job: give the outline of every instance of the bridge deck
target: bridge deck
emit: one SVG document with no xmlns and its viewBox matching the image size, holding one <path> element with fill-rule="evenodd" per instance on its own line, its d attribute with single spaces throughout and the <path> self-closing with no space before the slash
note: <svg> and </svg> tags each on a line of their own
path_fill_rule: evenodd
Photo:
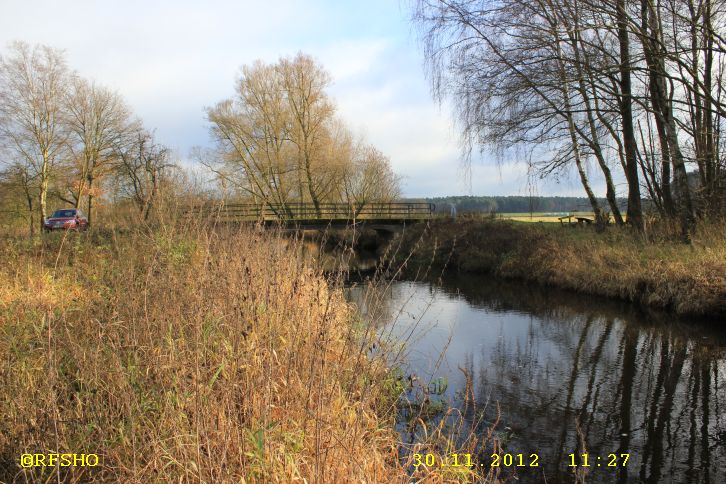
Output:
<svg viewBox="0 0 726 484">
<path fill-rule="evenodd" d="M 267 224 L 281 223 L 287 225 L 316 227 L 332 225 L 369 224 L 401 224 L 420 221 L 431 218 L 435 208 L 434 204 L 419 202 L 376 202 L 356 206 L 343 203 L 323 203 L 316 205 L 308 203 L 268 204 L 209 204 L 193 207 L 186 211 L 185 216 L 214 217 L 217 222 L 261 222 Z"/>
</svg>

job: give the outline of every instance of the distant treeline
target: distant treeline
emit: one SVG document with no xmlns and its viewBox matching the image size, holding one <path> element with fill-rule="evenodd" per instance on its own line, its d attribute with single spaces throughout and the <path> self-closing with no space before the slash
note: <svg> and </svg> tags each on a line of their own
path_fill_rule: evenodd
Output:
<svg viewBox="0 0 726 484">
<path fill-rule="evenodd" d="M 582 211 L 591 211 L 591 205 L 586 197 L 553 197 L 503 196 L 449 196 L 443 197 L 426 198 L 425 201 L 436 204 L 436 212 L 450 212 L 452 205 L 456 207 L 457 213 L 474 212 L 520 213 L 535 212 L 559 212 Z M 619 199 L 619 204 L 624 208 L 627 204 L 627 200 Z M 606 206 L 606 199 L 600 201 Z"/>
</svg>

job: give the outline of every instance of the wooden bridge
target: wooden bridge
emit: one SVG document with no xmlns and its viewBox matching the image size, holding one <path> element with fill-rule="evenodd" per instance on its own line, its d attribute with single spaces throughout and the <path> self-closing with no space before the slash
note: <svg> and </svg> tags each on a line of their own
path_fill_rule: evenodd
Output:
<svg viewBox="0 0 726 484">
<path fill-rule="evenodd" d="M 365 225 L 402 225 L 419 222 L 431 218 L 435 208 L 434 204 L 422 202 L 373 202 L 364 204 L 354 205 L 343 203 L 321 203 L 317 205 L 310 203 L 265 204 L 233 203 L 207 204 L 190 208 L 185 211 L 185 218 L 193 217 L 212 218 L 217 222 L 228 223 L 250 222 L 271 225 L 280 225 L 311 229 L 332 226 Z"/>
</svg>

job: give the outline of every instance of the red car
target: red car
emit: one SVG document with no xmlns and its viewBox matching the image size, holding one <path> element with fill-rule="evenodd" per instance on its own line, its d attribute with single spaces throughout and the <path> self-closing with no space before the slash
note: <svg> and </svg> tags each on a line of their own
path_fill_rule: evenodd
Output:
<svg viewBox="0 0 726 484">
<path fill-rule="evenodd" d="M 51 217 L 47 218 L 44 223 L 44 230 L 48 231 L 59 230 L 67 230 L 71 229 L 76 230 L 86 230 L 89 225 L 88 220 L 81 210 L 77 209 L 63 209 L 59 210 L 56 210 Z"/>
</svg>

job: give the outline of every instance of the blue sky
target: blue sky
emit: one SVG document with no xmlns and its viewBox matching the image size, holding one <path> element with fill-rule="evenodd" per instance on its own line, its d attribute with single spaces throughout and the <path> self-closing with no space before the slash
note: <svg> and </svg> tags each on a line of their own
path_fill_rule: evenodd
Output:
<svg viewBox="0 0 726 484">
<path fill-rule="evenodd" d="M 334 82 L 330 92 L 337 102 L 341 118 L 390 157 L 394 170 L 403 177 L 403 191 L 405 196 L 482 195 L 519 195 L 528 193 L 526 166 L 515 163 L 498 163 L 486 154 L 474 161 L 469 177 L 462 168 L 461 154 L 450 108 L 433 102 L 424 73 L 423 60 L 409 16 L 408 0 L 371 0 L 247 2 L 243 1 L 97 1 L 3 0 L 0 21 L 0 47 L 16 39 L 65 49 L 71 68 L 120 92 L 149 129 L 154 128 L 160 141 L 175 149 L 182 159 L 188 158 L 190 147 L 210 145 L 203 108 L 232 95 L 234 82 L 241 66 L 260 58 L 268 63 L 300 51 L 316 57 L 332 75 Z M 543 195 L 585 195 L 576 179 L 572 175 L 559 182 L 537 182 L 534 192 Z M 599 194 L 604 193 L 600 182 L 596 182 Z"/>
</svg>

